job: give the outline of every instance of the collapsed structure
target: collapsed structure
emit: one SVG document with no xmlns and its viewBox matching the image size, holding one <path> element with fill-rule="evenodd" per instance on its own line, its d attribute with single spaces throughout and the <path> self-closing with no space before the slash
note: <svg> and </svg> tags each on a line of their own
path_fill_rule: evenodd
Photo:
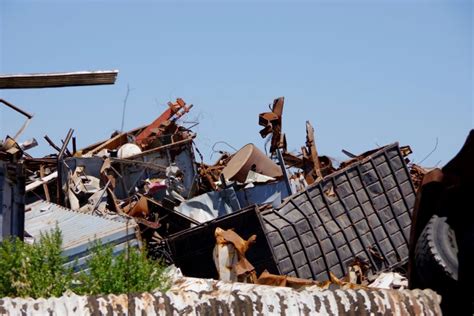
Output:
<svg viewBox="0 0 474 316">
<path fill-rule="evenodd" d="M 357 155 L 342 150 L 350 159 L 337 165 L 329 157 L 318 154 L 312 124 L 306 123 L 307 140 L 299 153 L 286 151 L 286 138 L 282 129 L 284 98 L 274 99 L 271 112 L 259 114 L 260 136 L 271 137 L 268 156 L 251 143 L 234 152 L 223 152 L 214 164 L 210 165 L 196 159 L 200 154 L 193 141 L 197 134 L 179 122 L 194 106 L 179 98 L 174 102 L 168 102 L 168 108 L 150 124 L 127 132 L 116 132 L 108 139 L 81 149 L 77 149 L 73 129 L 69 130 L 61 145 L 57 145 L 46 135 L 46 140 L 56 152 L 41 158 L 31 157 L 26 151 L 36 144 L 36 139 L 19 145 L 14 137 L 7 137 L 0 147 L 0 174 L 1 236 L 17 236 L 31 242 L 58 225 L 65 237 L 64 253 L 71 265 L 75 259 L 80 270 L 89 247 L 96 241 L 113 244 L 117 253 L 129 245 L 140 247 L 145 244 L 150 256 L 175 265 L 188 277 L 212 278 L 224 281 L 293 286 L 319 286 L 323 288 L 329 284 L 348 284 L 350 288 L 363 289 L 387 271 L 403 271 L 409 259 L 410 232 L 417 188 L 427 170 L 407 162 L 411 148 L 394 143 Z M 0 101 L 23 114 L 30 120 L 32 116 L 4 100 Z M 393 277 L 388 283 L 390 288 L 398 287 Z"/>
<path fill-rule="evenodd" d="M 264 271 L 307 279 L 324 280 L 331 273 L 338 277 L 346 275 L 349 262 L 358 259 L 367 263 L 370 271 L 376 272 L 402 265 L 407 261 L 410 218 L 414 203 L 414 190 L 405 161 L 407 148 L 400 149 L 398 144 L 389 145 L 351 158 L 336 169 L 328 157 L 317 155 L 313 128 L 307 123 L 307 141 L 300 154 L 287 152 L 285 138 L 281 131 L 284 98 L 275 99 L 272 112 L 260 114 L 261 133 L 263 137 L 272 136 L 269 158 L 253 144 L 246 145 L 235 153 L 223 153 L 214 165 L 196 162 L 194 139 L 196 134 L 179 123 L 179 119 L 193 107 L 180 98 L 168 105 L 168 109 L 149 125 L 126 132 L 115 134 L 109 139 L 79 150 L 75 146 L 73 131 L 69 130 L 61 148 L 45 137 L 57 153 L 41 158 L 35 158 L 25 155 L 21 160 L 26 172 L 26 233 L 33 238 L 51 227 L 56 217 L 61 229 L 60 212 L 76 218 L 76 225 L 88 214 L 92 225 L 93 216 L 117 222 L 127 222 L 130 230 L 137 228 L 138 239 L 147 244 L 152 255 L 163 257 L 176 264 L 189 276 L 216 277 L 212 256 L 216 228 L 231 229 L 244 239 L 256 234 L 257 238 L 247 254 L 257 267 L 258 274 Z M 10 148 L 16 148 L 18 156 L 22 154 L 21 146 L 10 139 Z M 206 263 L 206 268 L 197 268 L 196 261 Z M 91 229 L 90 238 L 98 233 Z M 52 219 L 47 221 L 47 209 Z M 261 258 L 253 258 L 254 251 Z M 72 140 L 73 146 L 67 149 Z"/>
</svg>

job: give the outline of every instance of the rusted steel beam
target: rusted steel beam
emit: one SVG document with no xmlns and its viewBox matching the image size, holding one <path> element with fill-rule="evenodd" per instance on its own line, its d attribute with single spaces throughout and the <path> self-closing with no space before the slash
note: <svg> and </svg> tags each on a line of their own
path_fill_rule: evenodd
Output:
<svg viewBox="0 0 474 316">
<path fill-rule="evenodd" d="M 304 167 L 303 168 L 304 165 L 303 158 L 296 155 L 292 153 L 288 152 L 283 152 L 282 154 L 286 165 L 288 165 L 288 167 L 293 167 L 303 169 Z"/>
<path fill-rule="evenodd" d="M 164 123 L 172 119 L 181 117 L 188 112 L 193 106 L 192 104 L 188 106 L 186 104 L 181 98 L 178 98 L 175 103 L 168 102 L 168 109 L 164 111 L 161 115 L 141 132 L 136 138 L 136 143 L 140 146 L 145 148 L 148 144 L 148 139 L 154 132 L 158 137 L 160 133 L 158 128 Z"/>
<path fill-rule="evenodd" d="M 0 89 L 13 89 L 36 88 L 48 88 L 74 86 L 97 85 L 114 84 L 117 78 L 118 70 L 109 70 L 105 71 L 85 71 L 75 72 L 53 73 L 14 74 L 12 75 L 0 75 Z"/>
<path fill-rule="evenodd" d="M 265 127 L 259 132 L 262 138 L 265 138 L 267 135 L 272 134 L 272 138 L 271 142 L 270 153 L 273 154 L 275 153 L 276 149 L 281 148 L 285 153 L 286 149 L 286 139 L 284 134 L 282 134 L 282 117 L 284 102 L 284 97 L 281 97 L 274 100 L 273 104 L 272 111 L 259 114 L 259 125 Z"/>
<path fill-rule="evenodd" d="M 314 136 L 314 129 L 308 120 L 306 123 L 306 147 L 302 147 L 303 156 L 305 160 L 309 160 L 311 165 L 311 169 L 306 175 L 306 181 L 310 184 L 323 178 L 321 170 L 321 166 L 319 158 L 316 147 Z"/>
</svg>

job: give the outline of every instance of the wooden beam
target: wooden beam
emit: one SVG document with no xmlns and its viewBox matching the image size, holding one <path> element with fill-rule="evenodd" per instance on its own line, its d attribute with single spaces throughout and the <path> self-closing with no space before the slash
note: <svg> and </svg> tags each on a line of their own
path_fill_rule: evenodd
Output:
<svg viewBox="0 0 474 316">
<path fill-rule="evenodd" d="M 114 84 L 118 74 L 118 70 L 108 70 L 106 71 L 84 71 L 76 72 L 54 73 L 42 73 L 22 74 L 0 75 L 0 89 L 14 89 L 37 88 L 43 88 L 64 87 L 73 86 L 96 85 Z"/>
</svg>

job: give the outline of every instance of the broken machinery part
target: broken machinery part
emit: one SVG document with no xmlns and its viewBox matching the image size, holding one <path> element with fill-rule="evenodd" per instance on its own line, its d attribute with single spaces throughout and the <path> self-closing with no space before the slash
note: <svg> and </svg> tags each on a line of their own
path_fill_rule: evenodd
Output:
<svg viewBox="0 0 474 316">
<path fill-rule="evenodd" d="M 270 153 L 273 154 L 275 153 L 276 149 L 281 149 L 285 152 L 287 147 L 285 135 L 282 132 L 282 117 L 284 102 L 284 97 L 281 97 L 274 100 L 273 104 L 272 111 L 259 114 L 259 125 L 264 127 L 260 132 L 261 137 L 264 138 L 270 134 L 272 134 Z"/>
</svg>

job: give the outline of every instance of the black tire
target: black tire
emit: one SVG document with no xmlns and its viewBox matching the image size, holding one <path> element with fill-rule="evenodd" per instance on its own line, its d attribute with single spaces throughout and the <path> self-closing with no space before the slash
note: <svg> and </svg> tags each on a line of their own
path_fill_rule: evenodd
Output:
<svg viewBox="0 0 474 316">
<path fill-rule="evenodd" d="M 455 282 L 458 278 L 458 256 L 457 258 L 458 249 L 454 231 L 450 227 L 446 221 L 446 217 L 439 217 L 434 215 L 425 227 L 420 236 L 417 242 L 415 250 L 415 263 L 417 275 L 424 286 L 428 287 Z"/>
</svg>

